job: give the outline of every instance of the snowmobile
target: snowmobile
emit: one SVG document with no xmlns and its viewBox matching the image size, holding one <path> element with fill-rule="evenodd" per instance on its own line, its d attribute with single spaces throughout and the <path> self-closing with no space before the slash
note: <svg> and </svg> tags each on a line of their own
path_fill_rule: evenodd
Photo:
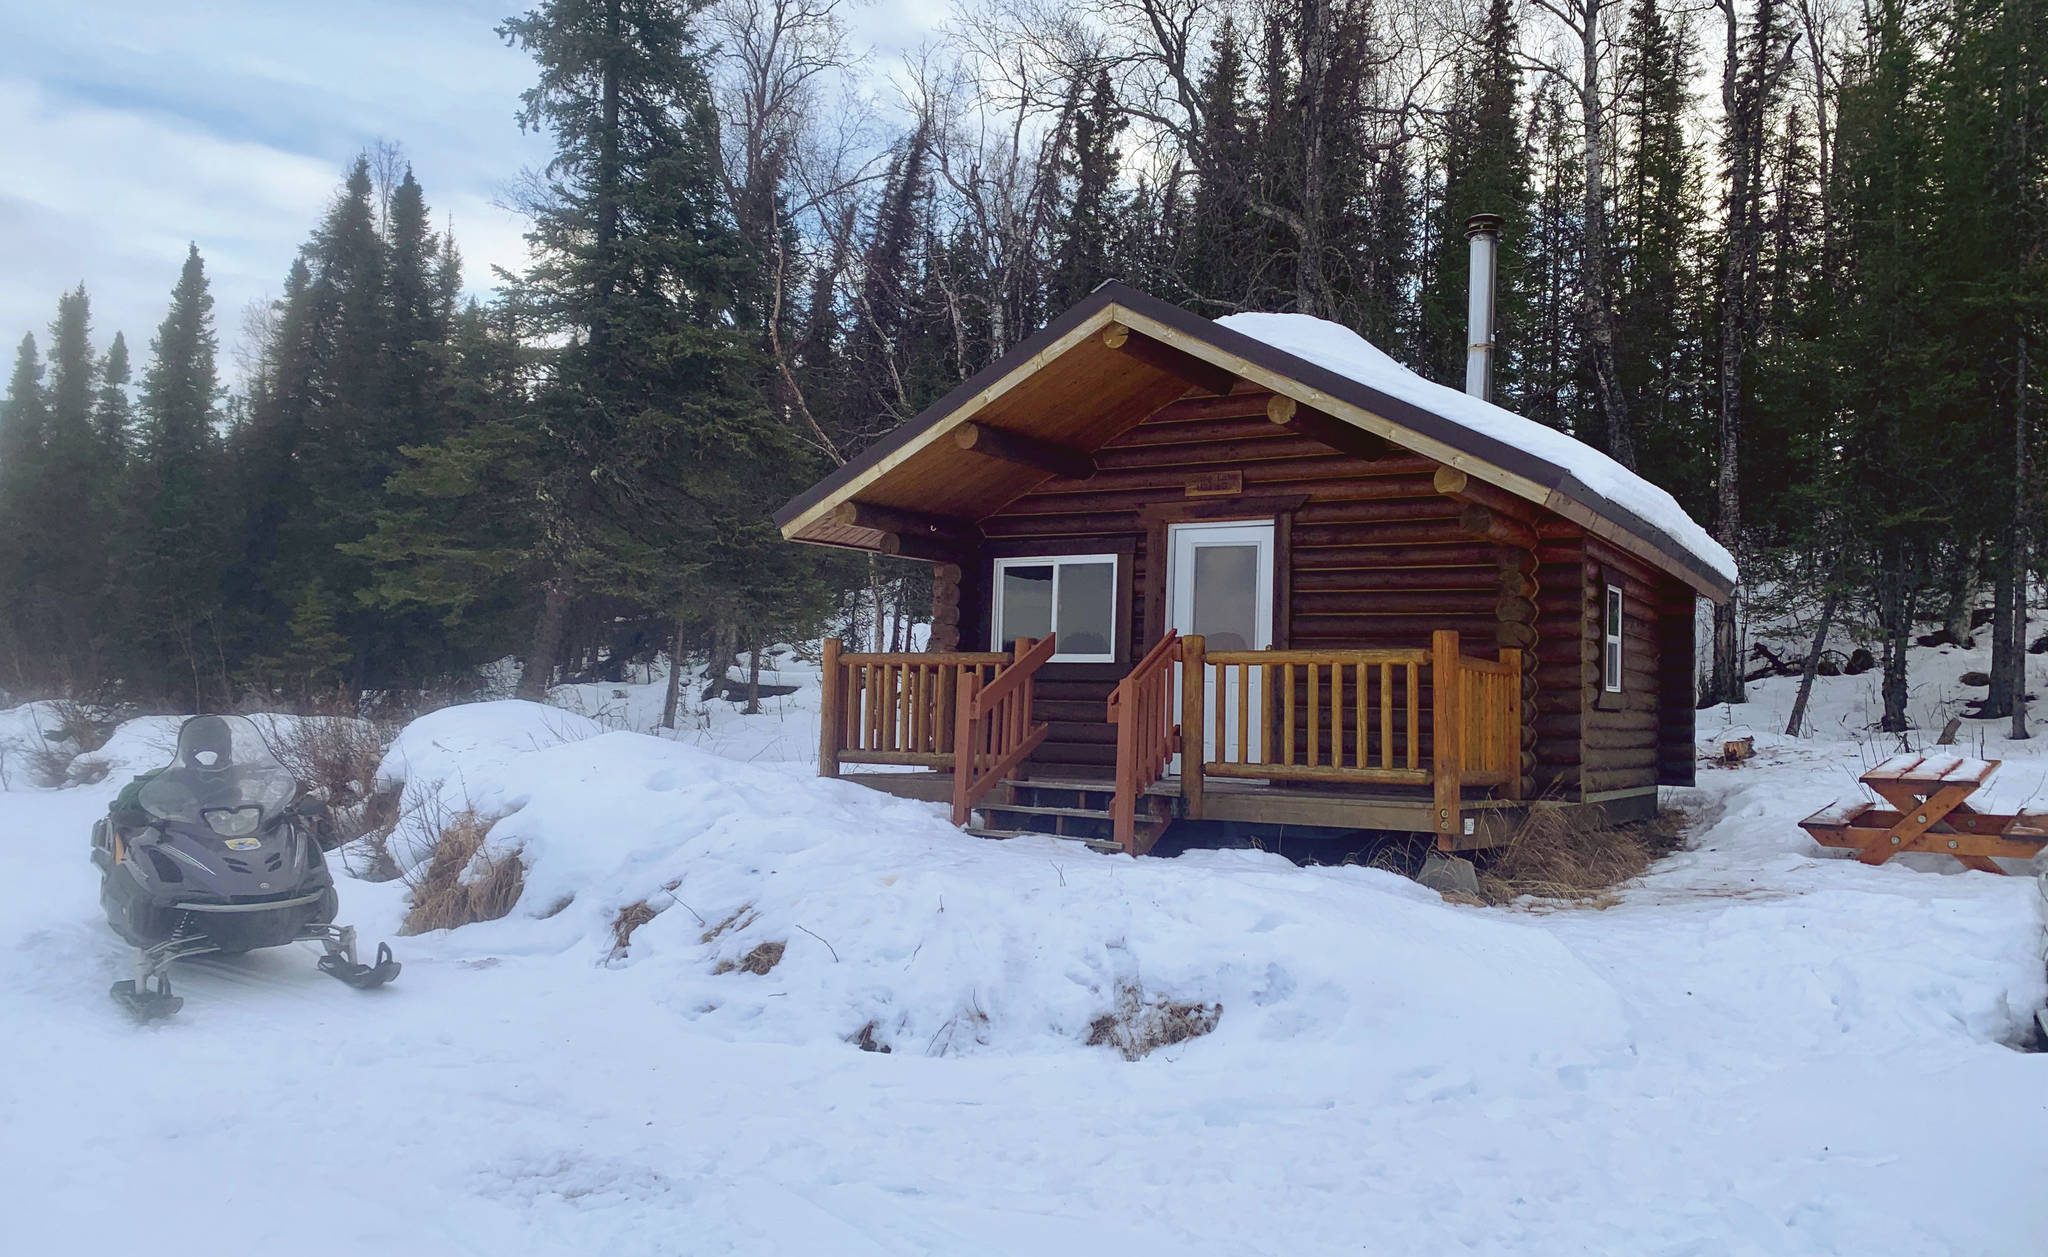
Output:
<svg viewBox="0 0 2048 1257">
<path fill-rule="evenodd" d="M 379 944 L 374 964 L 358 962 L 354 927 L 334 925 L 339 906 L 335 884 L 309 822 L 325 812 L 319 801 L 301 798 L 298 782 L 247 718 L 207 715 L 184 721 L 170 765 L 137 779 L 92 830 L 92 860 L 102 869 L 101 902 L 110 925 L 134 948 L 135 977 L 113 983 L 111 995 L 140 1020 L 169 1016 L 183 1004 L 171 991 L 168 970 L 174 961 L 210 954 L 233 954 L 309 940 L 323 945 L 319 970 L 359 989 L 380 987 L 401 970 L 387 944 Z"/>
</svg>

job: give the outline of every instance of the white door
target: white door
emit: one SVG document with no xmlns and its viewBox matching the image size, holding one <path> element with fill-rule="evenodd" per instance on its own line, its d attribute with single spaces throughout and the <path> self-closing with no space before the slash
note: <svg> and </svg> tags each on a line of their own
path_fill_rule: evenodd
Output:
<svg viewBox="0 0 2048 1257">
<path fill-rule="evenodd" d="M 1272 520 L 1171 525 L 1169 530 L 1167 626 L 1184 634 L 1202 634 L 1207 652 L 1268 649 L 1272 646 L 1275 540 Z M 1217 696 L 1211 689 L 1211 707 L 1201 732 L 1208 761 L 1235 759 L 1240 734 L 1238 669 L 1224 669 L 1223 709 L 1225 714 L 1224 745 L 1217 745 L 1214 706 Z M 1254 715 L 1248 741 L 1251 762 L 1262 761 L 1264 730 Z M 1249 712 L 1261 712 L 1261 676 L 1257 670 L 1250 674 Z"/>
</svg>

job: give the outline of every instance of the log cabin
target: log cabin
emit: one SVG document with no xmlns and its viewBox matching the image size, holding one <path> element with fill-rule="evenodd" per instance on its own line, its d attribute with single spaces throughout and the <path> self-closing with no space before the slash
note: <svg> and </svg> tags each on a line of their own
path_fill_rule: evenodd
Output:
<svg viewBox="0 0 2048 1257">
<path fill-rule="evenodd" d="M 1426 833 L 1445 852 L 1497 846 L 1533 800 L 1600 809 L 1617 821 L 1654 815 L 1660 787 L 1694 779 L 1695 598 L 1726 600 L 1737 577 L 1731 558 L 1663 492 L 1573 438 L 1411 373 L 1349 330 L 1305 315 L 1251 313 L 1212 321 L 1112 282 L 784 507 L 774 518 L 787 540 L 899 556 L 933 565 L 932 633 L 925 652 L 869 654 L 826 640 L 819 771 L 893 793 L 951 803 L 956 824 L 989 837 L 1046 832 L 1141 855 L 1174 825 L 1224 827 L 1238 836 Z"/>
</svg>

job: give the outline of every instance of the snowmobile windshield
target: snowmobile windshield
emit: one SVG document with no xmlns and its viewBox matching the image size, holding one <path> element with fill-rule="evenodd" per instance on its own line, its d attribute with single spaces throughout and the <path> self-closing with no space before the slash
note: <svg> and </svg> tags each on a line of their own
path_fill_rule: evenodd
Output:
<svg viewBox="0 0 2048 1257">
<path fill-rule="evenodd" d="M 203 824 L 227 838 L 253 834 L 294 800 L 299 790 L 294 776 L 277 758 L 252 722 L 242 717 L 202 716 L 187 720 L 181 728 L 177 750 L 171 763 L 143 786 L 136 797 L 141 807 L 158 819 Z"/>
</svg>

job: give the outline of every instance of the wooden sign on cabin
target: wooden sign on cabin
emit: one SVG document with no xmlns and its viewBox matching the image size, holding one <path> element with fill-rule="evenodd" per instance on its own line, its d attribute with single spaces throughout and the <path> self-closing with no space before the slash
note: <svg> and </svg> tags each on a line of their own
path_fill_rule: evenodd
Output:
<svg viewBox="0 0 2048 1257">
<path fill-rule="evenodd" d="M 1191 476 L 1185 485 L 1185 495 L 1191 498 L 1228 496 L 1240 494 L 1243 490 L 1243 473 L 1239 470 L 1227 470 L 1201 473 Z"/>
</svg>

